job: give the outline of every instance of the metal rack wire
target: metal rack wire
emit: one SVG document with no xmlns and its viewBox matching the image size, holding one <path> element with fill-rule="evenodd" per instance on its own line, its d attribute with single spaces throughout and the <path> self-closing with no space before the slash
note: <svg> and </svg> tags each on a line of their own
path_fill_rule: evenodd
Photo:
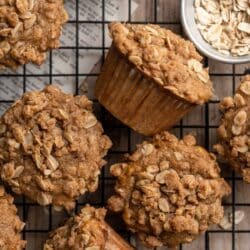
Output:
<svg viewBox="0 0 250 250">
<path fill-rule="evenodd" d="M 100 51 L 102 55 L 102 62 L 104 61 L 105 55 L 108 48 L 105 43 L 105 27 L 110 22 L 105 19 L 105 5 L 107 0 L 99 0 L 102 4 L 102 16 L 101 20 L 81 20 L 79 14 L 79 6 L 83 0 L 75 0 L 75 18 L 67 22 L 75 26 L 75 35 L 76 37 L 74 46 L 61 46 L 59 50 L 72 50 L 75 54 L 75 72 L 68 74 L 56 74 L 53 70 L 53 52 L 49 52 L 49 68 L 48 73 L 42 74 L 31 73 L 27 72 L 27 66 L 23 66 L 22 72 L 5 74 L 0 74 L 0 79 L 6 79 L 6 77 L 13 77 L 22 79 L 22 90 L 24 94 L 27 90 L 27 79 L 31 77 L 47 77 L 48 81 L 52 84 L 55 77 L 73 77 L 75 80 L 75 94 L 79 94 L 79 88 L 80 82 L 79 77 L 97 77 L 99 73 L 81 73 L 79 58 L 80 49 L 85 51 L 94 50 Z M 104 125 L 105 130 L 109 133 L 112 130 L 110 134 L 112 140 L 112 132 L 117 129 L 125 131 L 127 148 L 117 149 L 111 150 L 109 158 L 111 162 L 113 156 L 117 157 L 125 153 L 129 153 L 133 148 L 133 140 L 132 142 L 133 133 L 130 129 L 115 121 L 105 110 L 101 108 L 101 119 Z M 218 103 L 217 99 L 205 105 L 204 114 L 205 124 L 184 124 L 183 120 L 175 128 L 178 132 L 179 136 L 182 137 L 185 132 L 185 129 L 201 129 L 204 134 L 204 144 L 207 149 L 210 145 L 210 129 L 214 129 L 218 126 L 210 124 L 209 105 Z M 102 32 L 101 45 L 96 47 L 80 46 L 79 41 L 79 31 L 82 24 L 88 25 L 97 24 L 101 25 Z M 76 207 L 76 211 L 87 202 L 97 206 L 104 206 L 106 200 L 107 194 L 106 190 L 108 185 L 113 185 L 113 179 L 107 174 L 107 170 L 103 170 L 100 179 L 100 185 L 98 194 L 88 195 L 83 200 L 78 202 Z M 208 230 L 205 235 L 204 240 L 204 247 L 200 249 L 213 250 L 210 246 L 210 238 L 212 234 L 217 234 L 226 233 L 231 234 L 231 242 L 232 250 L 236 250 L 236 234 L 250 234 L 250 227 L 246 230 L 237 230 L 234 222 L 232 229 L 228 230 Z M 45 214 L 49 216 L 46 220 L 47 228 L 25 228 L 23 234 L 24 239 L 29 238 L 30 233 L 34 237 L 40 237 L 41 234 L 45 235 L 55 227 L 56 223 L 54 223 L 55 218 L 51 207 L 49 207 Z M 224 204 L 227 206 L 232 207 L 233 221 L 234 221 L 234 212 L 238 206 L 250 206 L 248 203 L 236 203 L 236 182 L 241 180 L 241 178 L 236 176 L 234 172 L 226 179 L 231 182 L 233 191 L 232 196 L 232 201 Z M 39 209 L 38 205 L 31 202 L 22 197 L 17 199 L 16 203 L 22 214 L 23 220 L 27 221 L 31 208 Z M 152 22 L 162 25 L 180 25 L 180 22 L 166 22 L 158 20 L 159 0 L 151 0 L 153 8 L 152 13 L 153 17 Z M 236 66 L 234 65 L 232 69 L 232 73 L 214 73 L 213 76 L 227 76 L 232 77 L 232 90 L 235 91 L 236 85 L 236 78 L 244 74 L 242 73 L 236 73 Z M 135 23 L 146 23 L 146 21 L 133 21 L 131 8 L 132 4 L 132 0 L 128 0 L 128 21 Z M 14 101 L 10 99 L 0 100 L 0 105 L 8 105 Z M 129 238 L 129 233 L 122 230 L 121 232 L 125 237 Z M 93 199 L 93 197 L 98 195 L 98 199 Z M 98 105 L 95 99 L 93 100 L 96 105 Z M 180 249 L 184 249 L 184 247 L 180 245 Z M 35 249 L 33 248 L 28 246 L 28 249 Z M 209 64 L 208 59 L 205 64 Z"/>
</svg>

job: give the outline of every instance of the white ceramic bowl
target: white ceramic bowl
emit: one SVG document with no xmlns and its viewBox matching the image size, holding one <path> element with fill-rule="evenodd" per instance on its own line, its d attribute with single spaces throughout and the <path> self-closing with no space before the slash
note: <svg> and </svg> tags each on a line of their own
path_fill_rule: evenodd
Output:
<svg viewBox="0 0 250 250">
<path fill-rule="evenodd" d="M 236 57 L 228 55 L 224 55 L 220 53 L 205 41 L 202 37 L 197 27 L 195 20 L 195 15 L 194 0 L 181 0 L 181 19 L 184 30 L 189 39 L 193 42 L 199 51 L 206 56 L 215 60 L 220 61 L 226 63 L 234 64 L 245 63 L 249 63 L 250 61 L 250 55 Z"/>
</svg>

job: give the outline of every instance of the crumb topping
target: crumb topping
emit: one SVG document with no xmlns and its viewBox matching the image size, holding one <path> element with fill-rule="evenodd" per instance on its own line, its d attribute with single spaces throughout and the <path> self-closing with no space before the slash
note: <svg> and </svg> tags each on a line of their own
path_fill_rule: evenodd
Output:
<svg viewBox="0 0 250 250">
<path fill-rule="evenodd" d="M 0 5 L 0 69 L 8 67 L 14 69 L 18 66 L 24 64 L 31 62 L 40 65 L 46 60 L 46 52 L 51 49 L 59 47 L 59 39 L 61 32 L 62 25 L 67 21 L 68 16 L 64 7 L 64 1 L 62 0 L 1 0 Z"/>
<path fill-rule="evenodd" d="M 176 95 L 192 103 L 201 104 L 209 100 L 212 95 L 212 85 L 209 78 L 208 69 L 204 69 L 201 63 L 202 58 L 197 52 L 193 44 L 190 42 L 183 39 L 169 30 L 160 27 L 156 25 L 136 25 L 130 24 L 112 23 L 109 27 L 114 44 L 121 54 L 127 58 L 138 70 L 148 77 L 152 79 L 160 86 L 170 91 Z"/>
<path fill-rule="evenodd" d="M 44 246 L 44 250 L 67 250 L 74 249 L 97 250 L 132 250 L 133 248 L 128 245 L 124 240 L 109 227 L 104 220 L 106 210 L 102 208 L 96 209 L 87 205 L 81 211 L 79 215 L 71 218 L 67 221 L 65 225 L 57 229 L 51 233 L 49 238 L 46 242 Z"/>
<path fill-rule="evenodd" d="M 117 212 L 122 212 L 123 217 L 128 227 L 132 232 L 136 232 L 144 244 L 149 247 L 155 247 L 163 245 L 171 246 L 176 246 L 181 243 L 191 242 L 202 232 L 206 231 L 209 225 L 219 223 L 223 216 L 223 208 L 221 205 L 221 200 L 223 196 L 230 194 L 231 190 L 229 186 L 220 175 L 220 171 L 214 155 L 210 154 L 200 146 L 195 146 L 196 142 L 194 137 L 190 135 L 185 136 L 180 142 L 174 135 L 164 132 L 157 135 L 150 142 L 144 141 L 130 157 L 129 155 L 127 163 L 119 163 L 111 166 L 111 173 L 118 178 L 115 188 L 116 194 L 109 199 L 108 205 L 111 210 Z"/>
<path fill-rule="evenodd" d="M 234 97 L 226 97 L 221 101 L 220 105 L 220 109 L 222 113 L 221 123 L 217 131 L 220 143 L 214 146 L 216 150 L 224 159 L 228 160 L 233 169 L 241 173 L 243 177 L 244 181 L 250 183 L 250 151 L 249 153 L 250 139 L 249 127 L 250 121 L 250 108 L 248 104 L 250 101 L 250 75 L 247 75 L 242 81 Z"/>
<path fill-rule="evenodd" d="M 7 250 L 20 250 L 25 248 L 26 242 L 21 239 L 21 232 L 24 227 L 25 224 L 21 221 L 17 215 L 17 209 L 13 203 L 13 197 L 7 194 L 5 191 L 4 187 L 0 185 L 0 212 L 1 210 L 0 217 L 0 249 Z"/>
<path fill-rule="evenodd" d="M 0 171 L 2 179 L 11 187 L 13 191 L 19 194 L 23 194 L 42 205 L 52 204 L 56 206 L 61 206 L 71 210 L 74 206 L 74 200 L 87 191 L 94 192 L 98 186 L 98 178 L 101 168 L 106 162 L 102 159 L 106 154 L 111 145 L 111 141 L 107 136 L 103 134 L 103 128 L 92 112 L 92 102 L 85 96 L 75 96 L 61 92 L 59 88 L 49 85 L 44 90 L 25 93 L 22 98 L 14 103 L 1 118 L 0 123 Z"/>
</svg>

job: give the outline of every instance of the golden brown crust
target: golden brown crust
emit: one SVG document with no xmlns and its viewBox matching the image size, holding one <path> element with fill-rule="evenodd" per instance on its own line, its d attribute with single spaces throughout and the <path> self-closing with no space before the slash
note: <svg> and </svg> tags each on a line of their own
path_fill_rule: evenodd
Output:
<svg viewBox="0 0 250 250">
<path fill-rule="evenodd" d="M 161 88 L 151 80 L 144 77 L 142 75 L 138 70 L 135 70 L 133 65 L 127 62 L 128 60 L 112 45 L 105 60 L 105 63 L 95 85 L 95 95 L 99 102 L 114 116 L 128 126 L 138 132 L 148 136 L 153 135 L 170 128 L 176 124 L 186 114 L 193 109 L 196 105 L 192 104 L 168 91 Z"/>
<path fill-rule="evenodd" d="M 105 135 L 103 135 L 103 128 L 92 113 L 92 102 L 85 96 L 75 96 L 61 92 L 59 88 L 49 85 L 44 90 L 25 93 L 22 98 L 14 103 L 6 112 L 0 120 L 0 132 L 1 136 L 0 145 L 0 169 L 2 179 L 11 187 L 13 191 L 19 194 L 23 194 L 42 205 L 52 204 L 56 206 L 61 206 L 71 210 L 74 206 L 74 200 L 87 191 L 93 192 L 97 189 L 100 170 L 105 163 L 103 159 L 111 145 L 110 139 Z"/>
<path fill-rule="evenodd" d="M 125 222 L 130 230 L 137 233 L 139 237 L 146 246 L 152 247 L 164 245 L 171 246 L 175 246 L 181 243 L 191 242 L 202 232 L 206 231 L 210 224 L 219 223 L 223 216 L 223 208 L 221 204 L 222 197 L 229 194 L 231 190 L 229 186 L 220 176 L 220 171 L 214 156 L 201 147 L 195 145 L 196 142 L 194 137 L 189 135 L 179 141 L 175 136 L 165 132 L 155 136 L 151 142 L 143 142 L 133 154 L 131 155 L 126 163 L 116 164 L 111 167 L 111 173 L 118 178 L 115 189 L 117 194 L 109 199 L 108 203 L 110 209 L 116 212 L 122 212 Z"/>
<path fill-rule="evenodd" d="M 209 79 L 208 70 L 203 68 L 202 64 L 199 62 L 203 59 L 196 51 L 192 43 L 183 39 L 169 30 L 160 27 L 156 25 L 139 25 L 129 24 L 113 23 L 109 26 L 110 30 L 111 36 L 116 47 L 138 70 L 164 88 L 169 90 L 176 95 L 192 103 L 201 104 L 209 100 L 212 95 L 212 85 Z"/>
<path fill-rule="evenodd" d="M 126 243 L 104 220 L 106 210 L 102 208 L 100 209 L 96 209 L 87 205 L 81 211 L 79 215 L 71 218 L 67 221 L 65 225 L 57 229 L 50 234 L 50 238 L 46 242 L 44 246 L 44 250 L 76 250 L 80 249 L 91 250 L 132 250 L 133 248 Z"/>
<path fill-rule="evenodd" d="M 220 108 L 222 112 L 222 116 L 219 128 L 218 129 L 218 135 L 220 142 L 220 144 L 215 145 L 215 148 L 220 155 L 229 162 L 232 168 L 242 174 L 243 178 L 246 182 L 250 183 L 250 154 L 249 150 L 250 142 L 249 132 L 250 116 L 250 107 L 248 104 L 250 101 L 250 75 L 246 75 L 242 81 L 234 97 L 226 97 L 222 100 L 220 104 Z"/>
<path fill-rule="evenodd" d="M 64 8 L 64 4 L 63 0 L 2 0 L 0 8 L 0 69 L 8 67 L 14 69 L 18 66 L 24 64 L 31 62 L 40 65 L 46 60 L 46 52 L 51 49 L 59 47 L 59 41 L 62 26 L 68 19 L 67 14 Z"/>
<path fill-rule="evenodd" d="M 26 242 L 21 239 L 21 232 L 25 224 L 23 223 L 17 215 L 17 209 L 13 203 L 13 197 L 12 197 L 5 192 L 4 187 L 0 185 L 0 249 L 7 250 L 20 250 L 25 248 Z"/>
</svg>

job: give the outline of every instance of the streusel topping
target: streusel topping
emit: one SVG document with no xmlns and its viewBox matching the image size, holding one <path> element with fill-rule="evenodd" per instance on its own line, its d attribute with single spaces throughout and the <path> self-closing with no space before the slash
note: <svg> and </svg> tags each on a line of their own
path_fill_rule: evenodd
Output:
<svg viewBox="0 0 250 250">
<path fill-rule="evenodd" d="M 21 239 L 21 232 L 25 225 L 20 219 L 17 215 L 17 209 L 13 203 L 13 197 L 7 194 L 5 191 L 4 187 L 0 185 L 0 249 L 5 250 L 20 250 L 25 248 L 26 242 Z"/>
<path fill-rule="evenodd" d="M 12 190 L 19 194 L 23 194 L 42 205 L 52 204 L 56 206 L 61 206 L 71 210 L 74 206 L 74 200 L 87 191 L 94 192 L 98 186 L 98 178 L 101 167 L 106 163 L 103 159 L 111 145 L 110 139 L 105 135 L 103 135 L 103 128 L 92 112 L 92 102 L 85 96 L 75 96 L 61 92 L 59 88 L 49 85 L 44 90 L 25 93 L 22 98 L 14 103 L 6 112 L 0 120 L 0 166 L 1 176 L 4 181 L 11 186 Z"/>
<path fill-rule="evenodd" d="M 40 65 L 46 60 L 46 51 L 59 47 L 59 39 L 61 32 L 62 25 L 67 21 L 68 17 L 64 7 L 64 0 L 2 0 L 0 2 L 0 69 L 7 67 L 14 69 L 18 66 L 24 64 L 31 62 Z"/>
<path fill-rule="evenodd" d="M 83 208 L 78 216 L 72 217 L 67 221 L 65 225 L 57 229 L 51 233 L 49 238 L 46 242 L 44 246 L 44 250 L 71 250 L 75 249 L 94 250 L 130 250 L 134 249 L 131 247 L 117 234 L 111 228 L 104 220 L 106 210 L 102 208 L 96 209 L 87 205 L 87 206 Z"/>
<path fill-rule="evenodd" d="M 221 101 L 220 106 L 222 113 L 221 123 L 218 129 L 218 135 L 220 142 L 220 144 L 215 145 L 215 148 L 220 155 L 225 159 L 228 160 L 233 169 L 241 173 L 243 178 L 246 182 L 250 183 L 250 132 L 249 128 L 250 124 L 250 108 L 248 104 L 250 101 L 250 75 L 247 75 L 242 81 L 234 97 L 226 97 Z"/>
<path fill-rule="evenodd" d="M 210 154 L 200 146 L 195 146 L 196 142 L 195 138 L 189 134 L 179 141 L 174 135 L 164 132 L 157 135 L 150 142 L 144 141 L 125 163 L 119 163 L 111 166 L 111 173 L 118 178 L 115 188 L 116 194 L 109 199 L 108 203 L 111 210 L 117 212 L 122 212 L 123 218 L 128 227 L 131 231 L 136 232 L 144 244 L 149 247 L 154 247 L 164 245 L 171 246 L 175 246 L 181 243 L 191 242 L 202 232 L 206 231 L 209 225 L 219 223 L 223 216 L 223 208 L 221 204 L 222 197 L 229 194 L 231 190 L 229 186 L 220 175 L 220 171 L 214 155 Z"/>
<path fill-rule="evenodd" d="M 212 85 L 209 78 L 208 69 L 204 69 L 201 63 L 202 58 L 197 52 L 193 44 L 190 42 L 183 39 L 169 30 L 160 27 L 156 25 L 138 25 L 130 24 L 112 23 L 109 27 L 114 44 L 121 54 L 127 58 L 141 72 L 148 77 L 152 79 L 160 86 L 170 91 L 176 95 L 192 103 L 201 104 L 209 100 L 212 95 Z"/>
</svg>

